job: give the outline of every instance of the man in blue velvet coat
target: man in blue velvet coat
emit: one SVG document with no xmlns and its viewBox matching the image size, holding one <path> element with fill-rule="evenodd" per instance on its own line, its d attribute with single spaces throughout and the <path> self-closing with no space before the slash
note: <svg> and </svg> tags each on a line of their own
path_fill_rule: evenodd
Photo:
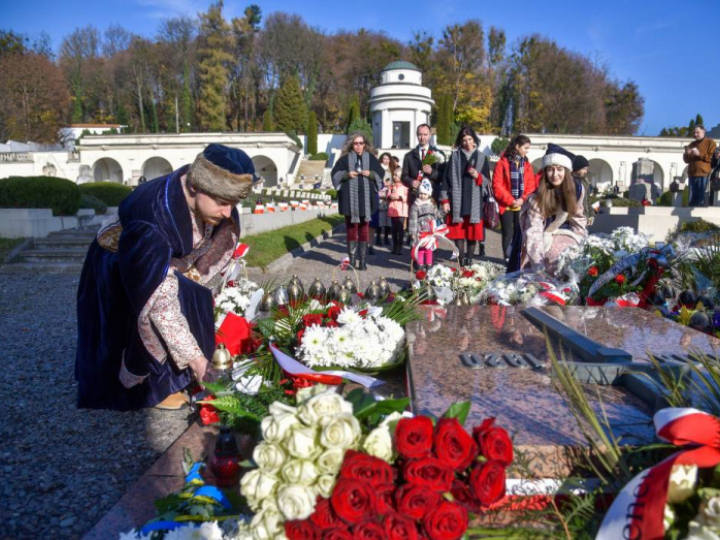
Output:
<svg viewBox="0 0 720 540">
<path fill-rule="evenodd" d="M 214 349 L 213 293 L 221 284 L 240 234 L 240 224 L 236 204 L 248 194 L 255 179 L 254 164 L 244 151 L 212 143 L 190 165 L 139 186 L 120 205 L 118 215 L 104 223 L 87 254 L 78 291 L 78 342 L 75 373 L 78 384 L 78 407 L 130 410 L 156 406 L 169 409 L 179 408 L 188 402 L 183 390 L 194 380 L 203 380 Z"/>
</svg>

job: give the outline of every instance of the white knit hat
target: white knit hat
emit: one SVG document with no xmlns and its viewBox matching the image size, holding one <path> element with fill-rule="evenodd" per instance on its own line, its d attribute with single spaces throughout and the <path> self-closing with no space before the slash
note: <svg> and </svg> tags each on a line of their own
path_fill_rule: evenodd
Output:
<svg viewBox="0 0 720 540">
<path fill-rule="evenodd" d="M 426 178 L 427 179 L 423 179 L 418 189 L 418 192 L 422 194 L 423 193 L 430 195 L 432 195 L 432 186 L 429 180 Z"/>
<path fill-rule="evenodd" d="M 549 166 L 556 165 L 560 165 L 572 171 L 573 169 L 573 161 L 576 156 L 560 146 L 550 143 L 542 162 L 542 167 L 543 169 Z"/>
</svg>

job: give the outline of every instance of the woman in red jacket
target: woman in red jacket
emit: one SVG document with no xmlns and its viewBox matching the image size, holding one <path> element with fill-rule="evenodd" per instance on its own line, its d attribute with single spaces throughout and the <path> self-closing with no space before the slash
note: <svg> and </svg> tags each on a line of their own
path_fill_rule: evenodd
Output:
<svg viewBox="0 0 720 540">
<path fill-rule="evenodd" d="M 537 178 L 527 157 L 531 141 L 526 135 L 519 134 L 512 140 L 496 165 L 493 176 L 493 194 L 498 204 L 501 223 L 503 256 L 507 262 L 510 246 L 513 239 L 515 228 L 519 226 L 520 210 L 527 197 L 537 189 L 538 185 Z"/>
</svg>

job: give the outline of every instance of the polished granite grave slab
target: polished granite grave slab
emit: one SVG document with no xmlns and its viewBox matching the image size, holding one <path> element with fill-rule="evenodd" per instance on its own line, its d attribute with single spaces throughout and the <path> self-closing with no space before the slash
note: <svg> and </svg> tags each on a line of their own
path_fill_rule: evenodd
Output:
<svg viewBox="0 0 720 540">
<path fill-rule="evenodd" d="M 478 359 L 493 354 L 531 355 L 542 363 L 550 362 L 544 334 L 521 315 L 522 307 L 474 306 L 470 307 L 449 307 L 446 315 L 411 323 L 408 327 L 410 358 L 408 365 L 408 381 L 414 412 L 441 415 L 453 402 L 470 400 L 473 406 L 466 425 L 475 426 L 488 417 L 493 417 L 514 436 L 515 445 L 530 459 L 529 470 L 540 476 L 555 477 L 570 474 L 568 453 L 582 449 L 584 440 L 575 419 L 555 387 L 548 370 L 506 367 L 471 369 L 464 365 L 460 355 L 474 354 Z M 712 354 L 720 348 L 720 341 L 638 309 L 617 309 L 553 306 L 542 310 L 603 346 L 623 349 L 632 355 L 634 361 L 647 362 L 648 351 L 657 354 L 689 353 L 698 350 Z M 604 410 L 616 435 L 627 444 L 648 443 L 654 438 L 651 420 L 652 411 L 641 401 L 622 388 L 584 384 L 584 388 L 597 412 Z M 560 343 L 554 342 L 553 346 L 560 357 Z"/>
</svg>

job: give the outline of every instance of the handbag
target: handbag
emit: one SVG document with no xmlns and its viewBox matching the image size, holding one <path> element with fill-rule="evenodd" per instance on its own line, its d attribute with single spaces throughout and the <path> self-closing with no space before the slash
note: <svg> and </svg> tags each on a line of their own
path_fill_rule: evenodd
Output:
<svg viewBox="0 0 720 540">
<path fill-rule="evenodd" d="M 494 229 L 498 227 L 500 221 L 499 208 L 491 190 L 486 190 L 483 202 L 483 220 L 486 228 Z"/>
</svg>

